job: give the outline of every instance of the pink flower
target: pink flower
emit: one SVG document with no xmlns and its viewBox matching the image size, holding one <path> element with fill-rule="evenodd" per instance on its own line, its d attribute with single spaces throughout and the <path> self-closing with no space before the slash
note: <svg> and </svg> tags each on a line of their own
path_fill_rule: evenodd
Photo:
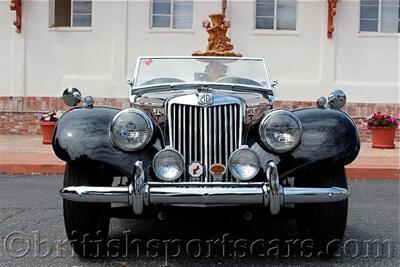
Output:
<svg viewBox="0 0 400 267">
<path fill-rule="evenodd" d="M 369 127 L 397 127 L 398 125 L 398 120 L 392 116 L 379 112 L 377 112 L 369 116 L 364 120 L 364 124 L 365 124 Z"/>
</svg>

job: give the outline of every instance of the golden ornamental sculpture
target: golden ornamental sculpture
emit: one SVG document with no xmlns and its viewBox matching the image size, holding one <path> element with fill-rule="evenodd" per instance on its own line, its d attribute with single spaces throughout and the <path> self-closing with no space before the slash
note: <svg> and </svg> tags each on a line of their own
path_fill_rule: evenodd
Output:
<svg viewBox="0 0 400 267">
<path fill-rule="evenodd" d="M 226 4 L 226 0 L 222 0 L 222 13 L 211 14 L 209 15 L 210 21 L 208 18 L 202 23 L 208 34 L 208 43 L 206 51 L 197 51 L 193 52 L 192 56 L 228 56 L 239 57 L 243 56 L 240 53 L 233 51 L 233 46 L 231 43 L 231 39 L 227 36 L 227 32 L 231 25 L 230 20 L 225 20 Z"/>
</svg>

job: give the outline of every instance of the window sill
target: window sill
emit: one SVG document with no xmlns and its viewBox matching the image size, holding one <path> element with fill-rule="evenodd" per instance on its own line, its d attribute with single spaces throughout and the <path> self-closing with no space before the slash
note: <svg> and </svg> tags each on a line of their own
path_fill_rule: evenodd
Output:
<svg viewBox="0 0 400 267">
<path fill-rule="evenodd" d="M 178 33 L 189 34 L 193 34 L 195 33 L 194 29 L 180 29 L 162 28 L 151 28 L 147 30 L 149 31 L 147 32 L 152 33 Z"/>
<path fill-rule="evenodd" d="M 51 32 L 88 32 L 92 31 L 92 27 L 51 27 L 53 28 L 48 28 L 48 31 Z"/>
<path fill-rule="evenodd" d="M 289 36 L 295 36 L 299 35 L 299 33 L 296 29 L 295 31 L 289 30 L 279 30 L 261 29 L 254 29 L 253 32 L 254 35 L 272 35 Z"/>
<path fill-rule="evenodd" d="M 373 32 L 359 32 L 358 35 L 359 37 L 364 38 L 400 38 L 400 33 L 391 33 Z"/>
</svg>

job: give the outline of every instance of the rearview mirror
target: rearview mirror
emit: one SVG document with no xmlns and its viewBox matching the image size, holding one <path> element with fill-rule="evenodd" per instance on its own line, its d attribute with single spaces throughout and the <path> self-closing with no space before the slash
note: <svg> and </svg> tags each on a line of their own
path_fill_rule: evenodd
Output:
<svg viewBox="0 0 400 267">
<path fill-rule="evenodd" d="M 78 103 L 82 101 L 81 93 L 78 89 L 70 87 L 70 88 L 65 89 L 62 96 L 65 104 L 72 107 L 76 106 Z"/>
<path fill-rule="evenodd" d="M 274 88 L 277 86 L 278 86 L 279 83 L 278 80 L 273 80 L 270 85 L 273 89 Z"/>
<path fill-rule="evenodd" d="M 338 109 L 342 108 L 346 103 L 346 97 L 345 93 L 341 90 L 335 90 L 335 91 L 328 95 L 328 106 L 333 108 Z"/>
</svg>

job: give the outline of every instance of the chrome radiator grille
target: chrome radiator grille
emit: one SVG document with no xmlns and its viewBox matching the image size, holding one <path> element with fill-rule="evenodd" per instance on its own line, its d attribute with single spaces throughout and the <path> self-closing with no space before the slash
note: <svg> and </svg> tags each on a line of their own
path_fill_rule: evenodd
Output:
<svg viewBox="0 0 400 267">
<path fill-rule="evenodd" d="M 233 104 L 210 106 L 202 106 L 178 104 L 175 103 L 170 105 L 169 113 L 169 136 L 170 144 L 184 156 L 186 167 L 184 173 L 178 181 L 184 182 L 197 181 L 209 182 L 218 181 L 226 182 L 236 180 L 230 175 L 227 164 L 229 157 L 233 151 L 240 147 L 242 136 L 242 119 L 241 106 L 238 104 Z M 221 180 L 214 179 L 209 170 L 211 166 L 216 163 L 223 164 L 226 168 L 226 172 Z M 188 165 L 193 162 L 200 162 L 203 167 L 203 174 L 197 178 L 190 177 L 188 170 Z"/>
</svg>

